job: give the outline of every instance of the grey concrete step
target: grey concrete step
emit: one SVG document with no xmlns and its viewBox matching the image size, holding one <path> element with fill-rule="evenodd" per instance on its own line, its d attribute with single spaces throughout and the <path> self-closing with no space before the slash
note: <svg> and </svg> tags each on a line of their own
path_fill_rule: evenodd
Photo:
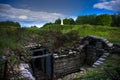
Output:
<svg viewBox="0 0 120 80">
<path fill-rule="evenodd" d="M 110 53 L 105 53 L 95 62 L 94 63 L 92 66 L 92 67 L 96 67 L 102 64 L 103 62 L 104 61 L 105 61 L 107 57 L 109 54 Z"/>
<path fill-rule="evenodd" d="M 95 61 L 94 65 L 100 65 L 100 63 L 96 62 Z"/>
<path fill-rule="evenodd" d="M 100 58 L 97 60 L 102 61 L 106 60 L 104 59 L 106 58 Z"/>
<path fill-rule="evenodd" d="M 98 63 L 104 63 L 101 61 L 95 61 Z"/>
<path fill-rule="evenodd" d="M 104 55 L 102 56 L 100 57 L 102 58 L 106 58 L 108 56 Z"/>
</svg>

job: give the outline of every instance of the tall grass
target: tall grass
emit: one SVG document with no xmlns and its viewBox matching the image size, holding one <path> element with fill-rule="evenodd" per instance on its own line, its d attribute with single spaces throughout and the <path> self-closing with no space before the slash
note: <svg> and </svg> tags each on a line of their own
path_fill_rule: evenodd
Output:
<svg viewBox="0 0 120 80">
<path fill-rule="evenodd" d="M 56 31 L 60 31 L 65 34 L 66 33 L 67 33 L 74 30 L 79 32 L 80 37 L 87 36 L 87 35 L 91 35 L 98 36 L 106 38 L 112 42 L 120 42 L 120 28 L 118 27 L 103 26 L 97 25 L 98 26 L 94 25 L 85 24 L 83 25 L 51 25 L 45 26 L 45 29 L 44 27 L 41 29 L 51 30 Z"/>
</svg>

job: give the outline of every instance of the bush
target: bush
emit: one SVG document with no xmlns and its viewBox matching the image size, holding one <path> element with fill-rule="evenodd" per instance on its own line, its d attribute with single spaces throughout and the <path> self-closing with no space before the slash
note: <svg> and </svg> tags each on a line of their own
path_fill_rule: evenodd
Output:
<svg viewBox="0 0 120 80">
<path fill-rule="evenodd" d="M 79 32 L 76 30 L 71 30 L 71 31 L 65 34 L 66 38 L 67 38 L 67 42 L 69 42 L 74 41 L 79 39 Z"/>
</svg>

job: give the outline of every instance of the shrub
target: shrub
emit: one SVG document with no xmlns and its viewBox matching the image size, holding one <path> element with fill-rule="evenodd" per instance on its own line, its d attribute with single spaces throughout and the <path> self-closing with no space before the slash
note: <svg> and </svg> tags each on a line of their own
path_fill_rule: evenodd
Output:
<svg viewBox="0 0 120 80">
<path fill-rule="evenodd" d="M 79 32 L 76 30 L 71 30 L 71 31 L 65 34 L 66 38 L 67 38 L 67 42 L 69 42 L 74 41 L 79 39 Z"/>
</svg>

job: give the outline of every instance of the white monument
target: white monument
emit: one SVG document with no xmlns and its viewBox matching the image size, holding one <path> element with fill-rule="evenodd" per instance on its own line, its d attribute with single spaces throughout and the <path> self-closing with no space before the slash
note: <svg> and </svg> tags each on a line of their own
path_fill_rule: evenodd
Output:
<svg viewBox="0 0 120 80">
<path fill-rule="evenodd" d="M 61 25 L 63 25 L 63 19 L 61 19 Z"/>
</svg>

